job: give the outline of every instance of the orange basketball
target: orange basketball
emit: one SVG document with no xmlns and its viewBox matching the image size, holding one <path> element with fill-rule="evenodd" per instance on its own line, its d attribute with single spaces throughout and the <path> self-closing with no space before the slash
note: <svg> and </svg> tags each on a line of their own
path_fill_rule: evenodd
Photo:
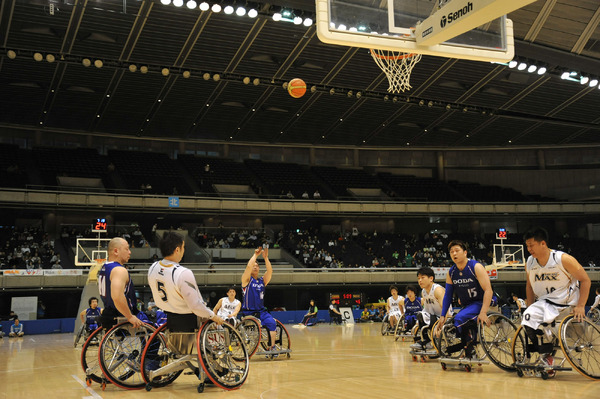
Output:
<svg viewBox="0 0 600 399">
<path fill-rule="evenodd" d="M 295 98 L 299 98 L 303 96 L 305 94 L 306 90 L 306 84 L 302 79 L 298 78 L 293 78 L 288 84 L 287 88 L 288 92 L 291 96 Z"/>
</svg>

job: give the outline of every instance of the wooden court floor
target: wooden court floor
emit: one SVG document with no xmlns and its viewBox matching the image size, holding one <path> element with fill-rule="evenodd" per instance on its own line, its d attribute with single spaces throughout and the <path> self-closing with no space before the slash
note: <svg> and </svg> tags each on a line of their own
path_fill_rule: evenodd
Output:
<svg viewBox="0 0 600 399">
<path fill-rule="evenodd" d="M 87 398 L 170 398 L 195 397 L 218 398 L 408 398 L 483 398 L 487 399 L 556 398 L 600 399 L 600 382 L 590 380 L 575 372 L 561 372 L 553 379 L 545 381 L 540 378 L 518 378 L 516 374 L 504 372 L 491 364 L 476 368 L 470 373 L 460 370 L 442 370 L 438 362 L 414 363 L 409 353 L 409 342 L 394 341 L 393 337 L 381 337 L 379 323 L 348 326 L 319 325 L 303 329 L 289 328 L 293 351 L 291 359 L 278 359 L 273 361 L 252 357 L 248 380 L 239 390 L 228 392 L 208 385 L 202 395 L 196 392 L 197 378 L 183 375 L 169 387 L 153 389 L 150 393 L 144 390 L 126 391 L 109 385 L 104 392 L 97 383 L 88 388 L 84 385 L 84 375 L 79 362 L 80 349 L 72 348 L 73 334 L 36 335 L 19 338 L 4 338 L 0 340 L 0 398 Z"/>
</svg>

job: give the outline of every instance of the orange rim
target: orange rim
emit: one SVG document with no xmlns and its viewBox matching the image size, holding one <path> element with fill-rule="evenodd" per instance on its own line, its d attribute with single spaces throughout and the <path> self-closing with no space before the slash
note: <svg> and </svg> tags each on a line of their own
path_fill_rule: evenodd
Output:
<svg viewBox="0 0 600 399">
<path fill-rule="evenodd" d="M 385 56 L 378 54 L 373 50 L 375 49 L 370 49 L 371 54 L 376 57 L 380 59 L 393 60 L 397 60 L 401 59 L 410 58 L 417 55 L 416 53 L 406 53 L 396 56 Z"/>
</svg>

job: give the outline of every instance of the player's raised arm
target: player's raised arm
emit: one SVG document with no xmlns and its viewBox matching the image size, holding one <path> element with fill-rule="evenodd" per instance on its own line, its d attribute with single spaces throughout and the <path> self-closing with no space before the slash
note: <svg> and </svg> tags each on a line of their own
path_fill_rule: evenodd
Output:
<svg viewBox="0 0 600 399">
<path fill-rule="evenodd" d="M 591 281 L 587 273 L 574 257 L 566 253 L 562 255 L 561 261 L 566 271 L 579 281 L 579 287 L 580 293 L 579 300 L 573 311 L 574 317 L 576 321 L 582 321 L 585 316 L 585 307 L 589 294 L 591 286 Z"/>
<path fill-rule="evenodd" d="M 271 263 L 268 257 L 268 248 L 264 248 L 262 251 L 262 255 L 265 263 L 266 271 L 263 277 L 263 281 L 265 285 L 265 286 L 270 282 L 272 275 L 273 272 Z"/>
<path fill-rule="evenodd" d="M 481 287 L 484 291 L 483 303 L 478 317 L 478 322 L 484 322 L 488 325 L 490 325 L 490 322 L 487 316 L 487 312 L 491 304 L 493 297 L 493 292 L 490 280 L 488 275 L 485 269 L 480 263 L 476 263 L 474 268 L 475 274 L 479 283 Z"/>
<path fill-rule="evenodd" d="M 241 279 L 242 287 L 246 287 L 249 284 L 251 276 L 252 270 L 256 263 L 256 260 L 261 253 L 263 248 L 259 247 L 254 251 L 253 255 L 248 262 L 244 272 Z"/>
</svg>

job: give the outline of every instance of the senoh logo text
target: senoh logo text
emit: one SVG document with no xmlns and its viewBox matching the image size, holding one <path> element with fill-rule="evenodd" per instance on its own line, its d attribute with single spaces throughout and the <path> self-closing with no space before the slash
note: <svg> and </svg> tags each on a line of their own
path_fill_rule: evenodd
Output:
<svg viewBox="0 0 600 399">
<path fill-rule="evenodd" d="M 454 12 L 449 13 L 446 15 L 442 16 L 441 20 L 440 21 L 440 25 L 443 29 L 447 24 L 449 24 L 459 19 L 468 13 L 472 11 L 473 11 L 473 3 L 469 2 L 465 7 Z"/>
</svg>

